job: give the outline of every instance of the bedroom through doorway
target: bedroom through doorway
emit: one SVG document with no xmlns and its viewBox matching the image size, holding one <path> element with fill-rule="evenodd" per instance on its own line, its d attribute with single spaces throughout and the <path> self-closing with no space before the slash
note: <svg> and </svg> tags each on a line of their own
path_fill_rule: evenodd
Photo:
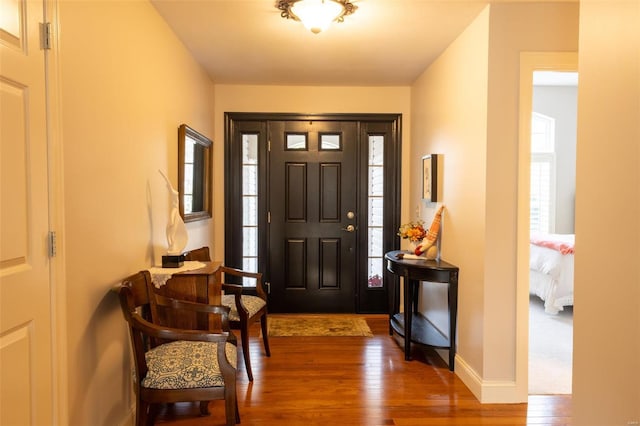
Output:
<svg viewBox="0 0 640 426">
<path fill-rule="evenodd" d="M 528 393 L 537 395 L 544 394 L 571 394 L 573 349 L 573 279 L 576 147 L 578 74 L 574 72 L 548 71 L 534 71 L 533 76 L 530 139 L 529 244 L 529 316 Z"/>
</svg>

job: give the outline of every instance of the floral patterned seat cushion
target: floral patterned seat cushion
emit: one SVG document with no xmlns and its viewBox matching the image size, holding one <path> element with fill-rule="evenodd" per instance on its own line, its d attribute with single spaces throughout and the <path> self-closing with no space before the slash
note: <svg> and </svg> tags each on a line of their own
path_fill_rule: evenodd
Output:
<svg viewBox="0 0 640 426">
<path fill-rule="evenodd" d="M 220 387 L 225 385 L 221 374 L 217 358 L 217 343 L 213 342 L 189 341 L 175 341 L 155 347 L 145 354 L 148 370 L 146 377 L 142 381 L 142 386 L 147 388 L 164 389 L 181 389 L 207 387 Z M 225 352 L 230 363 L 235 369 L 237 360 L 236 347 L 232 344 L 226 343 Z"/>
<path fill-rule="evenodd" d="M 241 297 L 242 303 L 247 309 L 249 312 L 249 316 L 251 317 L 266 305 L 266 302 L 262 299 L 260 297 L 248 295 L 242 295 Z M 239 313 L 235 304 L 235 297 L 232 293 L 227 295 L 223 295 L 222 300 L 222 305 L 229 307 L 231 309 L 228 316 L 230 321 L 240 321 Z"/>
</svg>

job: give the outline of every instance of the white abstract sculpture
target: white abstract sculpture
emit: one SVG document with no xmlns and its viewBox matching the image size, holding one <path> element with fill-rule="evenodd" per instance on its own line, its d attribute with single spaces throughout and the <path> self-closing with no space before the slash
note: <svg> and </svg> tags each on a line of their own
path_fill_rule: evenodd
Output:
<svg viewBox="0 0 640 426">
<path fill-rule="evenodd" d="M 166 234 L 168 245 L 168 255 L 179 255 L 183 253 L 183 251 L 187 244 L 188 238 L 186 227 L 179 212 L 179 192 L 172 187 L 171 183 L 165 174 L 160 169 L 159 172 L 165 180 L 171 196 L 171 208 L 168 223 L 166 229 Z"/>
</svg>

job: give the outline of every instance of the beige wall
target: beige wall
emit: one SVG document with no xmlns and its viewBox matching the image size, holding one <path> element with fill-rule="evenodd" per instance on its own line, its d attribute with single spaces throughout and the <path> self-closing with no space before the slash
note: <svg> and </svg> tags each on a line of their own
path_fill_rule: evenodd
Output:
<svg viewBox="0 0 640 426">
<path fill-rule="evenodd" d="M 576 206 L 575 308 L 574 317 L 573 424 L 586 426 L 639 424 L 640 418 L 640 212 L 640 25 L 640 1 L 602 1 L 582 0 L 580 8 L 580 29 Z"/>
<path fill-rule="evenodd" d="M 423 219 L 429 224 L 434 214 L 434 205 L 421 200 L 422 190 L 420 157 L 432 153 L 440 154 L 439 163 L 439 200 L 446 208 L 442 225 L 441 258 L 460 267 L 458 329 L 458 355 L 482 375 L 483 313 L 482 309 L 484 264 L 485 182 L 486 166 L 488 50 L 489 7 L 487 7 L 420 78 L 413 84 L 411 94 L 412 128 L 411 185 L 405 189 L 405 196 L 410 197 L 411 217 L 415 214 L 415 206 L 419 207 Z M 448 330 L 448 316 L 442 306 L 446 307 L 447 295 L 445 286 L 424 284 L 420 310 L 431 309 L 429 317 L 443 331 Z"/>
<path fill-rule="evenodd" d="M 517 196 L 519 60 L 521 51 L 577 51 L 578 4 L 574 3 L 514 4 L 498 3 L 488 7 L 421 77 L 412 88 L 412 151 L 422 151 L 411 157 L 415 160 L 428 152 L 444 153 L 444 174 L 442 202 L 447 206 L 443 235 L 442 257 L 461 267 L 458 333 L 459 374 L 483 402 L 518 400 L 516 385 L 516 231 Z M 426 285 L 421 307 L 437 310 L 447 301 L 441 290 Z M 419 163 L 413 163 L 412 188 L 419 179 Z M 419 193 L 414 190 L 411 195 L 410 206 L 419 204 Z M 443 318 L 435 317 L 436 322 L 443 326 Z"/>
<path fill-rule="evenodd" d="M 169 211 L 168 192 L 158 169 L 163 169 L 177 187 L 177 128 L 183 121 L 208 136 L 213 137 L 213 84 L 149 3 L 137 1 L 115 2 L 110 1 L 74 2 L 61 1 L 60 5 L 60 84 L 61 96 L 65 226 L 63 248 L 66 259 L 68 384 L 69 391 L 68 416 L 71 425 L 118 425 L 128 416 L 132 404 L 130 354 L 124 321 L 115 297 L 109 289 L 127 275 L 148 267 L 166 248 L 165 228 Z M 191 247 L 212 243 L 211 220 L 188 225 Z"/>
<path fill-rule="evenodd" d="M 307 86 L 258 86 L 236 85 L 215 85 L 215 112 L 214 187 L 221 189 L 214 200 L 215 232 L 216 243 L 213 255 L 216 259 L 224 260 L 224 201 L 222 197 L 224 182 L 223 170 L 224 150 L 224 112 L 296 113 L 402 113 L 402 126 L 403 164 L 409 164 L 410 131 L 410 89 L 406 87 L 329 87 Z M 402 170 L 402 182 L 408 182 L 408 168 Z M 403 201 L 403 210 L 406 211 L 407 197 Z"/>
</svg>

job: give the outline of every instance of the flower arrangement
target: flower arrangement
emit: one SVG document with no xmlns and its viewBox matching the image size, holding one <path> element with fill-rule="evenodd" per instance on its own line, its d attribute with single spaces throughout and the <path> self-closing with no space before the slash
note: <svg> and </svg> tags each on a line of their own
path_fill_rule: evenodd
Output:
<svg viewBox="0 0 640 426">
<path fill-rule="evenodd" d="M 417 243 L 421 242 L 427 235 L 427 232 L 424 227 L 424 221 L 418 220 L 404 224 L 400 227 L 397 235 L 404 239 L 408 239 L 410 242 Z"/>
</svg>

